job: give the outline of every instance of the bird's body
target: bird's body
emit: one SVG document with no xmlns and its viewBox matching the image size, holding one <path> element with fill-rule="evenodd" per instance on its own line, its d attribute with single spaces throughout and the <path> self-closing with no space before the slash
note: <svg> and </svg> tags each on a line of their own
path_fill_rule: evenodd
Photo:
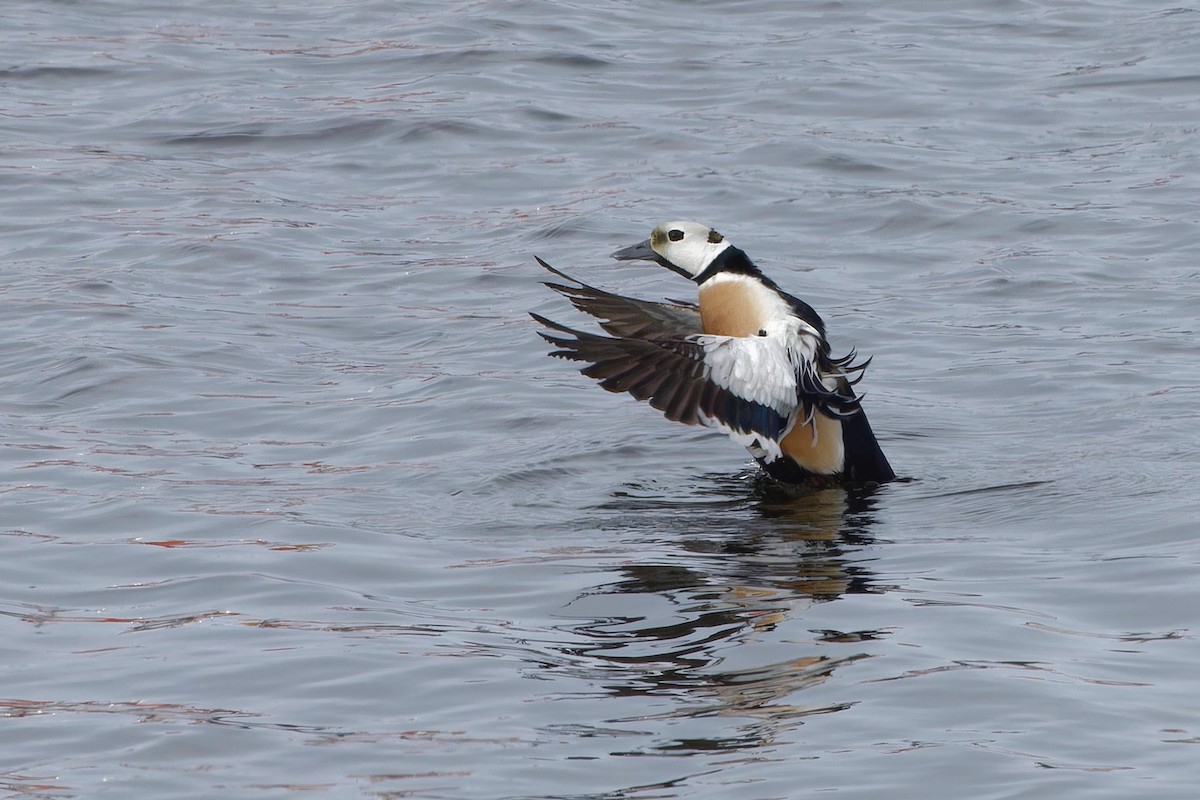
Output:
<svg viewBox="0 0 1200 800">
<path fill-rule="evenodd" d="M 589 363 L 581 371 L 614 392 L 627 392 L 663 411 L 669 419 L 721 429 L 748 449 L 767 473 L 780 481 L 796 484 L 828 482 L 835 478 L 859 486 L 888 482 L 896 477 L 876 440 L 853 388 L 867 364 L 852 365 L 853 355 L 832 359 L 823 321 L 808 304 L 784 292 L 737 249 L 712 229 L 694 222 L 671 222 L 656 227 L 648 241 L 616 252 L 614 258 L 653 260 L 695 281 L 699 286 L 698 305 L 679 301 L 660 303 L 631 299 L 583 284 L 537 259 L 547 270 L 579 286 L 546 283 L 583 311 L 599 318 L 609 337 L 573 330 L 538 315 L 533 317 L 557 333 L 541 335 L 558 348 L 552 355 Z"/>
</svg>

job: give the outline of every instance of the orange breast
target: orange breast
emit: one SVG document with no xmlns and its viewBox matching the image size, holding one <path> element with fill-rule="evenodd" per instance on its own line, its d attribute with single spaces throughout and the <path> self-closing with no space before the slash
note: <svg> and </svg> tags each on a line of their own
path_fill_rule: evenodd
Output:
<svg viewBox="0 0 1200 800">
<path fill-rule="evenodd" d="M 741 282 L 727 281 L 712 283 L 701 288 L 699 294 L 700 313 L 704 332 L 710 334 L 740 337 L 756 335 L 766 321 L 761 306 L 761 301 L 751 286 Z"/>
<path fill-rule="evenodd" d="M 840 472 L 844 469 L 844 451 L 840 421 L 817 413 L 812 424 L 797 424 L 781 442 L 781 451 L 808 471 L 818 474 L 832 474 Z M 813 430 L 814 423 L 816 427 L 816 440 L 814 443 Z"/>
</svg>

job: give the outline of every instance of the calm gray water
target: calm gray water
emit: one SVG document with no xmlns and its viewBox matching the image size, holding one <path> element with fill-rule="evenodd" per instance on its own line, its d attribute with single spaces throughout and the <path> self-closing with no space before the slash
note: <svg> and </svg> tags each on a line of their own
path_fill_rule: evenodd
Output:
<svg viewBox="0 0 1200 800">
<path fill-rule="evenodd" d="M 1200 545 L 1200 372 L 1196 338 L 1200 290 L 1200 8 L 1129 0 L 618 2 L 15 2 L 0 6 L 0 649 L 0 788 L 11 798 L 775 798 L 1193 798 L 1200 775 Z M 692 286 L 652 264 L 615 264 L 606 254 L 676 217 L 711 223 L 828 319 L 836 350 L 875 356 L 864 385 L 872 421 L 903 482 L 864 498 L 833 490 L 785 497 L 754 478 L 746 453 L 718 434 L 671 424 L 631 398 L 607 394 L 546 352 L 526 311 L 583 323 L 541 280 L 534 253 L 592 283 L 651 299 L 689 296 Z"/>
</svg>

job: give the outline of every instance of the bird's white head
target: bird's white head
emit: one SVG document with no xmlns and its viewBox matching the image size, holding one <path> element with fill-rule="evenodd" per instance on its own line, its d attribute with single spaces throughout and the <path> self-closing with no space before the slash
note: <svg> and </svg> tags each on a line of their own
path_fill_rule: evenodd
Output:
<svg viewBox="0 0 1200 800">
<path fill-rule="evenodd" d="M 675 221 L 661 224 L 654 228 L 648 240 L 633 246 L 624 248 L 613 253 L 613 257 L 619 260 L 652 260 L 686 277 L 694 279 L 705 271 L 716 257 L 731 246 L 718 231 L 700 223 L 689 221 Z"/>
</svg>

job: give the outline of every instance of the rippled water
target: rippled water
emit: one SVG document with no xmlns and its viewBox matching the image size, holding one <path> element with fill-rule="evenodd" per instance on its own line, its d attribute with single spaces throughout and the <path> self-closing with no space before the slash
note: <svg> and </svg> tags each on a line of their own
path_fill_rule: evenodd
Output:
<svg viewBox="0 0 1200 800">
<path fill-rule="evenodd" d="M 969 2 L 487 3 L 168 4 L 113 2 L 13 2 L 0 7 L 0 299 L 0 634 L 0 784 L 8 797 L 747 798 L 1191 798 L 1200 775 L 1197 664 L 1198 282 L 1199 9 L 1122 0 Z M 836 348 L 875 356 L 864 385 L 872 421 L 903 481 L 865 497 L 834 490 L 787 496 L 755 477 L 744 451 L 717 435 L 671 424 L 633 399 L 608 394 L 546 354 L 526 311 L 581 321 L 541 284 L 534 253 L 592 283 L 649 298 L 688 296 L 689 284 L 648 264 L 615 264 L 605 255 L 672 217 L 710 222 L 828 319 Z"/>
</svg>

